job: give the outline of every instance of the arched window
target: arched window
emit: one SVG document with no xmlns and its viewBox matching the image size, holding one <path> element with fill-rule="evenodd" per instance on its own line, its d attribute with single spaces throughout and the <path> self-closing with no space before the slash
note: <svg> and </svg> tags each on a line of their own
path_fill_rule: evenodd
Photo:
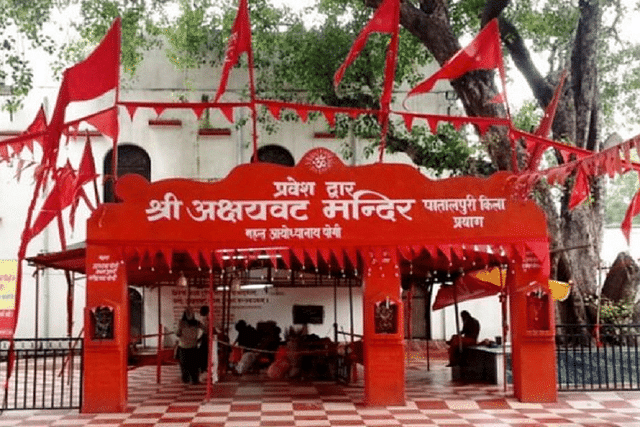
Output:
<svg viewBox="0 0 640 427">
<path fill-rule="evenodd" d="M 258 149 L 257 153 L 259 161 L 263 162 L 272 163 L 278 164 L 286 166 L 295 166 L 295 162 L 294 158 L 290 152 L 286 148 L 273 144 L 269 144 L 271 145 L 266 145 Z"/>
<path fill-rule="evenodd" d="M 117 147 L 117 177 L 130 173 L 138 174 L 150 181 L 151 175 L 151 161 L 149 156 L 145 150 L 137 146 L 130 144 L 122 144 Z M 113 179 L 105 179 L 103 190 L 103 201 L 107 203 L 115 201 L 113 183 Z M 112 168 L 113 160 L 113 150 L 109 150 L 104 158 L 103 167 L 103 173 L 105 177 L 110 178 L 113 172 Z"/>
</svg>

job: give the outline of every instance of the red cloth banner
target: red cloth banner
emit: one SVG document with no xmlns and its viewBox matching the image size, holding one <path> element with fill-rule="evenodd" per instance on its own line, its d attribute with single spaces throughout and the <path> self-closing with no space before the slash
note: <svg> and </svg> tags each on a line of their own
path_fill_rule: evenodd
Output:
<svg viewBox="0 0 640 427">
<path fill-rule="evenodd" d="M 348 66 L 353 62 L 365 46 L 370 34 L 376 32 L 393 34 L 398 32 L 398 20 L 399 0 L 383 0 L 381 4 L 375 11 L 373 16 L 356 38 L 345 60 L 334 75 L 334 86 L 337 87 L 340 83 Z M 387 73 L 389 65 L 389 56 L 387 56 Z"/>
<path fill-rule="evenodd" d="M 219 86 L 215 98 L 215 103 L 219 100 L 225 91 L 231 69 L 236 65 L 241 54 L 245 52 L 251 56 L 251 32 L 247 0 L 240 0 L 239 7 L 228 44 Z"/>
<path fill-rule="evenodd" d="M 472 42 L 465 48 L 459 51 L 451 58 L 433 75 L 409 91 L 407 98 L 417 94 L 429 92 L 435 85 L 438 80 L 445 79 L 453 80 L 460 77 L 470 71 L 483 69 L 488 70 L 502 67 L 502 56 L 498 21 L 494 19 L 484 27 Z"/>
</svg>

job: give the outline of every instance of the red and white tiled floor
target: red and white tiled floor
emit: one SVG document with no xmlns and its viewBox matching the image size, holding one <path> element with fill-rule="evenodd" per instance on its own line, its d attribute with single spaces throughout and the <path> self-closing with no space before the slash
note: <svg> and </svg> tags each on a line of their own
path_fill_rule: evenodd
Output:
<svg viewBox="0 0 640 427">
<path fill-rule="evenodd" d="M 560 393 L 558 403 L 544 404 L 521 403 L 514 399 L 511 389 L 488 385 L 453 383 L 443 360 L 431 361 L 431 370 L 427 372 L 424 358 L 409 356 L 407 360 L 406 401 L 405 406 L 367 407 L 363 405 L 363 383 L 347 386 L 339 386 L 332 382 L 298 382 L 267 380 L 256 381 L 255 377 L 234 377 L 227 381 L 214 385 L 214 398 L 205 402 L 205 385 L 182 385 L 177 366 L 164 366 L 162 373 L 162 385 L 155 384 L 156 367 L 141 367 L 130 372 L 129 389 L 129 409 L 124 413 L 96 414 L 81 414 L 76 411 L 8 411 L 0 415 L 0 426 L 112 427 L 279 427 L 446 426 L 450 427 L 467 426 L 501 427 L 532 426 L 603 426 L 640 427 L 640 392 L 582 392 Z"/>
</svg>

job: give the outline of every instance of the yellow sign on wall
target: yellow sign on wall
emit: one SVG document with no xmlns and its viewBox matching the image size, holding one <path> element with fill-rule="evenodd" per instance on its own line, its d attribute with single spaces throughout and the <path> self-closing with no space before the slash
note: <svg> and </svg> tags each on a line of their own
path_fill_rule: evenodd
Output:
<svg viewBox="0 0 640 427">
<path fill-rule="evenodd" d="M 15 312 L 16 289 L 18 260 L 0 260 L 0 338 L 9 338 L 13 333 L 13 327 Z"/>
</svg>

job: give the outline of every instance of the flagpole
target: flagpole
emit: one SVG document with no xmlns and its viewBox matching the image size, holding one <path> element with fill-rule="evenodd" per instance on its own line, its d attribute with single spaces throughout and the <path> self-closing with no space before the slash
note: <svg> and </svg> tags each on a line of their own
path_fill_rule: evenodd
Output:
<svg viewBox="0 0 640 427">
<path fill-rule="evenodd" d="M 399 11 L 400 0 L 395 1 L 395 8 L 393 16 L 394 20 L 394 24 L 391 39 L 386 53 L 385 70 L 385 77 L 383 91 L 381 98 L 381 109 L 382 131 L 379 156 L 379 162 L 382 162 L 386 145 L 387 138 L 387 134 L 389 130 L 389 120 L 390 106 L 397 62 L 399 39 Z"/>
<path fill-rule="evenodd" d="M 249 75 L 250 95 L 250 102 L 252 117 L 252 129 L 253 153 L 252 160 L 258 162 L 257 145 L 257 120 L 256 99 L 255 94 L 254 71 L 254 67 L 253 54 L 252 50 L 251 41 L 249 41 L 248 58 Z"/>
<path fill-rule="evenodd" d="M 118 106 L 120 101 L 120 76 L 121 46 L 121 23 L 118 27 L 118 46 L 119 52 L 118 59 L 116 63 L 116 78 L 115 95 L 116 117 L 116 121 L 117 123 L 119 110 Z M 119 130 L 118 126 L 118 132 L 114 135 L 112 143 L 113 144 L 112 153 L 112 167 L 113 185 L 112 192 L 115 202 L 115 188 L 117 180 L 118 161 L 117 144 Z M 99 201 L 96 194 L 96 204 L 99 204 Z M 120 21 L 122 17 L 118 17 L 115 21 Z M 95 188 L 97 192 L 97 186 Z M 95 179 L 94 184 L 95 186 Z"/>
</svg>

